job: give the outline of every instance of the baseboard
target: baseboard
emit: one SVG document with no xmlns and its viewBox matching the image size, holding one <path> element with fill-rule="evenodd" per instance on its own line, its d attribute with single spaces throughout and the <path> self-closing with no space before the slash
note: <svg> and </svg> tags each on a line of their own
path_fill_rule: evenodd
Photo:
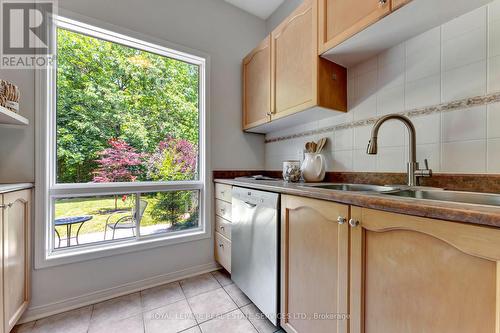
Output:
<svg viewBox="0 0 500 333">
<path fill-rule="evenodd" d="M 43 318 L 56 314 L 61 313 L 86 306 L 94 304 L 110 299 L 136 292 L 146 289 L 205 273 L 217 270 L 221 267 L 215 262 L 192 267 L 178 271 L 145 279 L 98 291 L 79 296 L 66 299 L 45 305 L 33 307 L 29 307 L 25 313 L 20 319 L 19 324 L 24 323 Z"/>
</svg>

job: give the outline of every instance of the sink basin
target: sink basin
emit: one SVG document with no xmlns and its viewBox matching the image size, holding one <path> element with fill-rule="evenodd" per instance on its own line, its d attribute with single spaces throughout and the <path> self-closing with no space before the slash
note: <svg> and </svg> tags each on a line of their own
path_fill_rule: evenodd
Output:
<svg viewBox="0 0 500 333">
<path fill-rule="evenodd" d="M 414 190 L 401 190 L 384 194 L 407 198 L 442 201 L 471 204 L 494 206 L 500 206 L 500 195 L 468 192 L 446 191 L 436 191 Z"/>
<path fill-rule="evenodd" d="M 399 190 L 399 188 L 387 186 L 383 186 L 364 184 L 308 184 L 302 186 L 324 189 L 341 191 L 360 192 L 367 192 L 386 193 Z"/>
</svg>

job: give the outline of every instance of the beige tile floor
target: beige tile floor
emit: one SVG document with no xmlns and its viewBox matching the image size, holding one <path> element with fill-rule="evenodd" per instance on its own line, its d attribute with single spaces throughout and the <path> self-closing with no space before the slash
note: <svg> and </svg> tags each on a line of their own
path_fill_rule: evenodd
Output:
<svg viewBox="0 0 500 333">
<path fill-rule="evenodd" d="M 259 311 L 231 280 L 229 274 L 222 270 L 209 273 L 113 299 L 100 303 L 24 324 L 15 327 L 12 333 L 178 333 L 266 333 L 283 332 L 272 325 Z"/>
</svg>

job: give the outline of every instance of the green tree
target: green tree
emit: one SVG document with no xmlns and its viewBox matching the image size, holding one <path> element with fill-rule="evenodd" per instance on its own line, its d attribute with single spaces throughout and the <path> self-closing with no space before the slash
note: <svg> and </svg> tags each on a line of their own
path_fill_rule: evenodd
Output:
<svg viewBox="0 0 500 333">
<path fill-rule="evenodd" d="M 148 164 L 148 174 L 151 179 L 162 181 L 169 181 L 192 180 L 196 178 L 197 168 L 197 151 L 196 147 L 186 140 L 169 137 L 164 141 L 159 144 L 158 149 L 150 157 Z M 156 195 L 157 200 L 153 206 L 152 215 L 156 220 L 165 221 L 169 221 L 175 227 L 182 221 L 189 217 L 188 222 L 197 220 L 197 205 L 198 191 L 171 191 L 169 192 L 161 192 Z"/>
<path fill-rule="evenodd" d="M 195 65 L 114 43 L 87 36 L 59 28 L 57 32 L 58 41 L 57 86 L 57 182 L 68 183 L 92 182 L 93 172 L 98 166 L 95 161 L 99 158 L 99 153 L 108 147 L 108 141 L 113 138 L 122 140 L 141 153 L 149 154 L 154 152 L 159 142 L 169 135 L 189 141 L 194 145 L 198 145 L 198 104 L 199 68 Z M 136 180 L 147 180 L 147 174 L 143 172 Z"/>
</svg>

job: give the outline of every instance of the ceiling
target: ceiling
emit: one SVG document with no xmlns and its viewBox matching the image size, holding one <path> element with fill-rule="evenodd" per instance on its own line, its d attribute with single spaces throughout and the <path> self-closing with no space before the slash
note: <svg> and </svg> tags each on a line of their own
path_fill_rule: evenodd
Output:
<svg viewBox="0 0 500 333">
<path fill-rule="evenodd" d="M 224 0 L 231 4 L 264 20 L 268 18 L 285 0 Z"/>
</svg>

